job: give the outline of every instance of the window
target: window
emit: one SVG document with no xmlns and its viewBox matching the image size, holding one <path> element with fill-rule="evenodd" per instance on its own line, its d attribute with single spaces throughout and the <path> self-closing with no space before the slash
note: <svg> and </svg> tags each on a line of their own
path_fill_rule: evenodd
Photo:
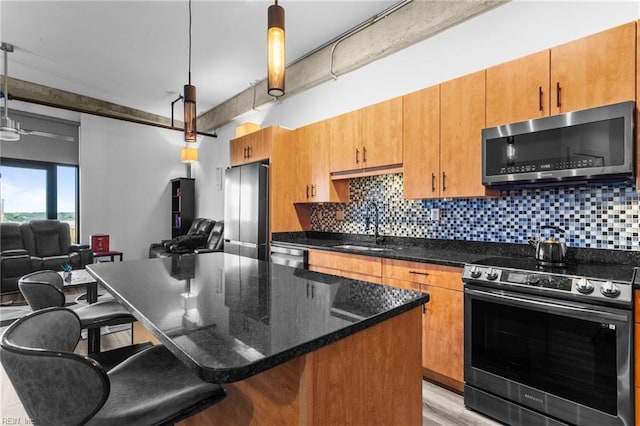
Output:
<svg viewBox="0 0 640 426">
<path fill-rule="evenodd" d="M 78 166 L 21 160 L 3 159 L 0 162 L 0 220 L 4 222 L 25 222 L 38 219 L 56 219 L 69 223 L 71 230 L 71 240 L 78 243 Z"/>
</svg>

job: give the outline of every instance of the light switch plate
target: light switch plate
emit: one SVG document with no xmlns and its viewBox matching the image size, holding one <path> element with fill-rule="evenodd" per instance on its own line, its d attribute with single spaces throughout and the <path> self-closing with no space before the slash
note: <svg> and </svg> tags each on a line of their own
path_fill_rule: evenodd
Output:
<svg viewBox="0 0 640 426">
<path fill-rule="evenodd" d="M 439 221 L 441 216 L 441 213 L 439 208 L 435 208 L 431 209 L 431 220 L 434 221 Z"/>
</svg>

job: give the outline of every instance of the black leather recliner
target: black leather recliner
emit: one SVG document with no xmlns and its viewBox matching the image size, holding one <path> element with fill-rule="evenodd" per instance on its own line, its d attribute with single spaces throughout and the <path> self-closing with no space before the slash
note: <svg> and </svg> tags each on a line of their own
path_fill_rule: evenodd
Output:
<svg viewBox="0 0 640 426">
<path fill-rule="evenodd" d="M 23 244 L 22 235 L 19 223 L 0 223 L 0 234 L 1 238 L 0 245 L 1 250 L 0 257 L 1 283 L 1 294 L 9 293 L 18 291 L 18 280 L 23 276 L 31 272 L 31 259 L 29 254 Z"/>
<path fill-rule="evenodd" d="M 159 243 L 152 243 L 149 248 L 149 258 L 168 257 L 173 254 L 200 253 L 218 251 L 222 250 L 223 238 L 223 221 L 217 222 L 211 219 L 201 218 L 197 218 L 193 222 L 186 235 L 180 236 L 170 240 L 164 240 Z"/>
<path fill-rule="evenodd" d="M 1 294 L 18 292 L 18 282 L 19 278 L 29 273 L 45 269 L 59 270 L 61 265 L 70 264 L 73 269 L 82 269 L 87 264 L 93 263 L 93 254 L 88 245 L 77 245 L 71 243 L 70 227 L 68 223 L 53 219 L 37 220 L 26 223 L 0 223 L 0 247 L 2 251 L 0 255 L 1 271 Z"/>
</svg>

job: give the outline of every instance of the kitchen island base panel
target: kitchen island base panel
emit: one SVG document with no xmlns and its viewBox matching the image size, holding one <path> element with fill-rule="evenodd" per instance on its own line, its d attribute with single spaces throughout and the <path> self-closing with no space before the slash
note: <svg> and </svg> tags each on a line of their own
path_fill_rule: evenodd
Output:
<svg viewBox="0 0 640 426">
<path fill-rule="evenodd" d="M 182 426 L 235 425 L 333 425 L 337 424 L 362 425 L 422 425 L 421 317 L 422 313 L 418 307 L 371 327 L 242 381 L 222 385 L 228 392 L 224 401 L 178 424 Z"/>
</svg>

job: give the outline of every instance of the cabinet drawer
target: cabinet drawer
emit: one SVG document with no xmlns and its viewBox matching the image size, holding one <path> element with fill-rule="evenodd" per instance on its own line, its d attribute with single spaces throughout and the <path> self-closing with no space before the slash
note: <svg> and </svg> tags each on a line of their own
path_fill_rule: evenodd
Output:
<svg viewBox="0 0 640 426">
<path fill-rule="evenodd" d="M 346 272 L 350 272 L 377 277 L 381 277 L 381 258 L 366 256 L 331 252 L 319 250 L 309 250 L 309 267 L 316 266 L 333 269 Z"/>
<path fill-rule="evenodd" d="M 416 291 L 423 291 L 423 288 L 421 284 L 416 282 L 400 280 L 389 278 L 383 278 L 382 281 L 383 284 L 386 285 L 399 288 Z"/>
<path fill-rule="evenodd" d="M 382 259 L 382 275 L 385 280 L 388 278 L 395 280 L 400 280 L 435 286 L 459 291 L 463 291 L 463 284 L 461 279 L 462 273 L 462 268 L 430 264 L 426 263 L 408 261 L 389 259 Z"/>
</svg>

